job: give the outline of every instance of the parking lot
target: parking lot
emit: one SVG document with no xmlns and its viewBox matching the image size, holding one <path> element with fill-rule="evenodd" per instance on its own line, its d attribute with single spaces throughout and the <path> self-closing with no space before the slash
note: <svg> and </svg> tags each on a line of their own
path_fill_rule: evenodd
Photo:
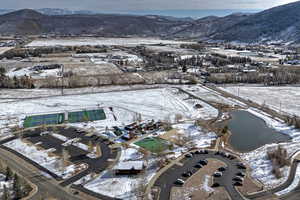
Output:
<svg viewBox="0 0 300 200">
<path fill-rule="evenodd" d="M 53 127 L 49 127 L 45 129 L 37 128 L 33 130 L 28 130 L 24 133 L 24 137 L 33 144 L 37 144 L 45 150 L 52 149 L 55 151 L 51 152 L 58 156 L 62 156 L 63 149 L 67 150 L 70 156 L 69 160 L 73 163 L 78 164 L 85 163 L 89 166 L 86 170 L 68 179 L 61 183 L 62 187 L 73 183 L 89 173 L 99 173 L 107 168 L 109 164 L 109 159 L 115 159 L 117 156 L 117 151 L 114 151 L 109 148 L 109 142 L 95 135 L 89 136 L 86 135 L 86 132 L 82 131 L 78 131 L 76 128 L 70 127 L 55 127 L 55 131 L 53 131 Z M 50 134 L 40 134 L 46 131 L 47 132 L 54 132 L 67 138 L 70 140 L 77 138 L 80 138 L 80 143 L 88 146 L 91 141 L 94 144 L 99 144 L 101 149 L 101 156 L 97 158 L 92 158 L 86 155 L 91 153 L 74 145 L 62 145 L 66 142 L 57 138 Z"/>
<path fill-rule="evenodd" d="M 240 200 L 245 199 L 237 190 L 233 184 L 242 183 L 239 181 L 234 181 L 233 179 L 237 178 L 239 173 L 245 174 L 246 169 L 245 171 L 244 167 L 237 167 L 241 163 L 238 159 L 233 157 L 229 158 L 223 153 L 217 153 L 214 151 L 207 151 L 205 152 L 204 151 L 190 154 L 186 157 L 185 157 L 180 161 L 183 165 L 181 166 L 176 164 L 171 167 L 160 176 L 156 181 L 154 185 L 160 188 L 160 192 L 159 197 L 160 200 L 165 200 L 170 199 L 170 194 L 172 187 L 176 186 L 177 187 L 181 187 L 186 180 L 190 178 L 190 176 L 196 172 L 202 169 L 195 166 L 199 164 L 204 165 L 203 161 L 209 162 L 209 159 L 217 159 L 225 164 L 225 171 L 222 171 L 220 177 L 214 177 L 214 182 L 215 186 L 221 187 L 223 186 L 226 190 L 231 198 L 235 200 Z M 178 182 L 178 179 L 182 180 L 182 183 Z M 190 172 L 192 174 L 186 174 Z"/>
</svg>

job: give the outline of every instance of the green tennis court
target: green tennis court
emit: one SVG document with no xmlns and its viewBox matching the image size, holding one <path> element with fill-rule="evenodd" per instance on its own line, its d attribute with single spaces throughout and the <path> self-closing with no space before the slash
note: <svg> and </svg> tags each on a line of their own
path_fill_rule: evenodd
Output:
<svg viewBox="0 0 300 200">
<path fill-rule="evenodd" d="M 166 140 L 156 137 L 148 137 L 134 143 L 135 144 L 145 149 L 154 153 L 159 153 L 164 151 L 170 148 L 170 143 Z"/>
<path fill-rule="evenodd" d="M 25 119 L 23 124 L 24 128 L 28 128 L 33 127 L 44 125 L 57 124 L 62 124 L 64 121 L 64 113 L 59 113 L 55 114 L 39 115 L 31 116 L 27 116 Z"/>
<path fill-rule="evenodd" d="M 106 117 L 105 113 L 103 109 L 100 109 L 96 110 L 90 110 L 74 112 L 69 112 L 68 115 L 68 121 L 71 123 L 83 122 L 90 121 L 102 120 L 106 119 Z"/>
</svg>

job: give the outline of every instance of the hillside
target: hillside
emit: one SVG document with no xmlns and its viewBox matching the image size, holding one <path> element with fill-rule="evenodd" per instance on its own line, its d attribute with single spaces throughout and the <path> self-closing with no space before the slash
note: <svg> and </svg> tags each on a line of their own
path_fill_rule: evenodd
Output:
<svg viewBox="0 0 300 200">
<path fill-rule="evenodd" d="M 299 30 L 300 26 L 300 1 L 296 1 L 298 2 L 288 4 L 281 6 L 269 9 L 256 14 L 252 15 L 236 24 L 235 24 L 226 30 L 217 32 L 210 37 L 217 39 L 233 41 L 235 40 L 247 42 L 259 41 L 268 40 L 274 40 L 293 41 L 300 42 L 300 34 Z"/>
<path fill-rule="evenodd" d="M 214 40 L 234 41 L 247 42 L 255 42 L 275 40 L 290 41 L 300 43 L 300 1 L 269 9 L 256 14 L 233 14 L 223 17 L 218 17 L 212 16 L 194 20 L 190 18 L 186 18 L 180 19 L 176 18 L 152 15 L 144 16 L 105 14 L 81 14 L 59 15 L 45 15 L 33 10 L 26 9 L 17 11 L 2 15 L 0 15 L 0 34 L 49 34 L 53 33 L 61 35 L 70 35 L 92 34 L 100 36 L 152 36 L 167 37 L 171 38 L 175 37 L 194 38 L 201 40 L 205 39 Z"/>
<path fill-rule="evenodd" d="M 52 16 L 44 15 L 33 10 L 26 9 L 13 12 L 6 14 L 0 16 L 0 34 L 44 34 L 55 33 L 63 35 L 70 34 L 95 34 L 105 36 L 120 36 L 131 35 L 162 36 L 168 33 L 185 22 L 181 20 L 167 19 L 166 17 L 150 16 L 113 15 L 108 14 L 86 15 L 60 15 Z"/>
</svg>

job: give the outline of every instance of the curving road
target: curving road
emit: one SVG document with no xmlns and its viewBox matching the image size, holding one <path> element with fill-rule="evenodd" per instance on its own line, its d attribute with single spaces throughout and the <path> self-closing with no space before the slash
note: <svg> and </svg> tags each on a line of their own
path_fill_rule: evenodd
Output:
<svg viewBox="0 0 300 200">
<path fill-rule="evenodd" d="M 72 200 L 80 200 L 80 199 L 58 185 L 53 179 L 49 179 L 43 176 L 39 170 L 34 167 L 18 157 L 12 153 L 1 148 L 0 149 L 0 156 L 3 161 L 8 165 L 9 165 L 11 169 L 27 179 L 31 182 L 38 187 L 38 192 L 33 195 L 31 199 L 34 200 L 39 200 L 43 197 L 47 196 L 52 197 L 57 199 Z"/>
</svg>

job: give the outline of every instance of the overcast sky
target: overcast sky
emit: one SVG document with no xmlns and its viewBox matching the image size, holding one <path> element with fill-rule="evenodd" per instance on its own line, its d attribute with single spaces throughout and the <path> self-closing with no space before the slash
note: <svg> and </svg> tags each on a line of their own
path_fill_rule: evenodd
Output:
<svg viewBox="0 0 300 200">
<path fill-rule="evenodd" d="M 248 9 L 266 9 L 275 6 L 287 3 L 293 2 L 296 0 L 0 0 L 1 4 L 1 9 L 11 9 L 34 8 L 66 8 L 72 10 L 84 10 L 107 11 L 115 11 L 146 10 L 159 10 L 182 9 Z"/>
</svg>

